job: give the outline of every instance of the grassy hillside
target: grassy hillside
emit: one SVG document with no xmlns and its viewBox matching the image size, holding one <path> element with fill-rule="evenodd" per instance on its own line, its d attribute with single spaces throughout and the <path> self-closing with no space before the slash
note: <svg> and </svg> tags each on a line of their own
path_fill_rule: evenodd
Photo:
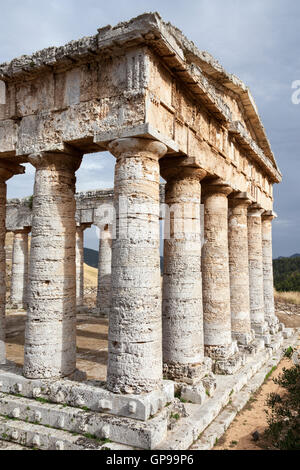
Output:
<svg viewBox="0 0 300 470">
<path fill-rule="evenodd" d="M 84 265 L 84 283 L 86 287 L 97 287 L 98 281 L 98 270 L 85 264 Z"/>
<path fill-rule="evenodd" d="M 274 279 L 275 289 L 279 292 L 287 292 L 291 291 L 296 292 L 300 292 L 300 255 L 296 254 L 288 258 L 281 257 L 277 259 L 273 260 L 274 272 Z M 84 247 L 84 261 L 86 265 L 85 269 L 86 271 L 86 281 L 93 283 L 90 285 L 97 285 L 98 252 L 98 251 Z M 161 270 L 163 273 L 163 259 L 161 256 Z"/>
<path fill-rule="evenodd" d="M 86 265 L 98 269 L 98 251 L 92 249 L 86 248 L 84 248 L 84 261 Z M 163 272 L 163 257 L 160 258 L 161 272 Z"/>
<path fill-rule="evenodd" d="M 89 266 L 94 268 L 98 268 L 98 251 L 92 249 L 86 248 L 84 248 L 84 260 L 85 264 Z"/>
<path fill-rule="evenodd" d="M 288 258 L 283 258 L 283 257 L 273 260 L 274 274 L 274 281 L 275 287 L 277 291 L 284 291 L 286 292 L 291 291 L 300 292 L 300 255 L 294 255 Z"/>
<path fill-rule="evenodd" d="M 275 296 L 275 300 L 279 302 L 292 304 L 299 305 L 300 305 L 300 292 L 280 292 L 276 291 L 274 292 Z"/>
</svg>

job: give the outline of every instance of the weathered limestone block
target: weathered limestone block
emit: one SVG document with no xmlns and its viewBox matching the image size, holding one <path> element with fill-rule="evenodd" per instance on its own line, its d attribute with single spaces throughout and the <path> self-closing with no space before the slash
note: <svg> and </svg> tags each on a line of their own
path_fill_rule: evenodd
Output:
<svg viewBox="0 0 300 470">
<path fill-rule="evenodd" d="M 228 228 L 229 256 L 231 307 L 231 321 L 232 335 L 240 344 L 247 345 L 252 341 L 253 337 L 251 328 L 250 311 L 249 276 L 248 245 L 247 210 L 251 202 L 245 194 L 241 193 L 229 199 L 229 219 Z"/>
<path fill-rule="evenodd" d="M 12 257 L 11 291 L 11 295 L 10 302 L 13 308 L 27 308 L 27 294 L 28 272 L 28 235 L 31 229 L 27 228 L 27 229 L 16 231 L 14 233 L 14 237 Z"/>
<path fill-rule="evenodd" d="M 272 331 L 277 332 L 279 328 L 277 328 L 279 321 L 275 314 L 274 297 L 273 263 L 272 250 L 272 221 L 276 216 L 276 214 L 272 212 L 265 212 L 262 216 L 262 239 L 263 261 L 263 275 L 264 297 L 264 307 L 265 319 Z"/>
<path fill-rule="evenodd" d="M 251 325 L 255 332 L 258 336 L 264 335 L 267 331 L 264 309 L 264 292 L 263 269 L 262 237 L 262 220 L 261 215 L 265 211 L 255 204 L 248 209 L 248 244 L 249 266 L 250 307 Z"/>
<path fill-rule="evenodd" d="M 106 225 L 101 232 L 99 247 L 98 279 L 97 302 L 97 308 L 101 316 L 108 317 L 110 313 L 112 296 L 111 295 L 111 275 L 112 253 L 112 234 L 110 225 Z"/>
<path fill-rule="evenodd" d="M 20 230 L 26 229 L 31 227 L 32 213 L 32 197 L 28 197 L 20 199 L 12 199 L 7 201 L 6 220 L 6 228 L 8 232 L 14 232 Z"/>
<path fill-rule="evenodd" d="M 29 157 L 30 161 L 36 168 L 33 208 L 32 233 L 29 274 L 28 309 L 25 337 L 24 376 L 32 379 L 68 376 L 74 371 L 76 363 L 76 295 L 75 238 L 76 234 L 75 213 L 75 171 L 79 168 L 81 161 L 81 155 L 75 154 L 53 154 L 36 154 Z"/>
<path fill-rule="evenodd" d="M 160 258 L 159 247 L 160 238 L 159 229 L 159 160 L 167 151 L 167 147 L 159 142 L 151 140 L 135 138 L 127 138 L 114 141 L 108 147 L 117 159 L 115 174 L 115 190 L 114 201 L 116 213 L 117 234 L 112 244 L 112 305 L 109 322 L 109 342 L 107 384 L 108 389 L 115 393 L 137 393 L 150 392 L 161 387 L 162 379 L 162 342 Z"/>
<path fill-rule="evenodd" d="M 24 173 L 24 167 L 18 165 L 14 165 L 3 160 L 0 163 L 0 364 L 5 364 L 6 360 L 5 337 L 5 315 L 6 293 L 6 256 L 5 251 L 6 223 L 6 181 L 11 178 L 15 174 L 20 173 Z"/>
<path fill-rule="evenodd" d="M 203 298 L 204 336 L 205 353 L 215 361 L 214 371 L 218 373 L 234 373 L 234 368 L 232 365 L 234 362 L 235 368 L 239 366 L 239 358 L 234 356 L 238 351 L 236 342 L 232 341 L 231 328 L 230 288 L 229 265 L 228 240 L 228 201 L 227 196 L 233 191 L 230 187 L 218 179 L 202 185 L 204 192 L 204 199 L 205 212 L 204 219 L 205 241 L 202 254 Z M 230 358 L 231 364 L 227 371 L 226 362 Z"/>
<path fill-rule="evenodd" d="M 161 174 L 167 182 L 165 196 L 166 209 L 168 213 L 165 217 L 164 262 L 163 293 L 163 350 L 164 376 L 189 383 L 205 374 L 203 364 L 204 354 L 203 331 L 202 283 L 201 268 L 201 232 L 200 215 L 201 193 L 200 181 L 207 174 L 203 169 L 180 166 L 180 159 L 168 158 L 161 162 Z"/>
<path fill-rule="evenodd" d="M 9 156 L 10 154 L 14 154 L 16 148 L 17 136 L 17 124 L 12 120 L 6 120 L 0 122 L 0 152 L 4 155 L 5 155 Z"/>
</svg>

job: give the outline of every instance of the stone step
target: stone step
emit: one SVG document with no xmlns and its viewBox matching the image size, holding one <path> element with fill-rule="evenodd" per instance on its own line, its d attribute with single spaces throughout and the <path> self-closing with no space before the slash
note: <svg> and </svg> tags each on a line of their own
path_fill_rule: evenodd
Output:
<svg viewBox="0 0 300 470">
<path fill-rule="evenodd" d="M 260 388 L 268 375 L 277 364 L 281 361 L 283 354 L 283 350 L 277 350 L 274 355 L 274 350 L 272 356 L 258 371 L 242 389 L 241 391 L 232 394 L 230 402 L 221 412 L 218 416 L 205 430 L 199 438 L 190 448 L 192 450 L 211 450 L 217 442 L 223 435 L 237 415 L 237 413 L 241 411 L 248 402 L 254 392 Z M 299 344 L 299 339 L 297 335 L 293 337 L 293 344 L 295 345 Z"/>
<path fill-rule="evenodd" d="M 0 439 L 0 451 L 6 451 L 10 450 L 19 451 L 28 450 L 30 449 L 23 446 L 9 442 L 4 441 Z"/>
<path fill-rule="evenodd" d="M 28 423 L 23 421 L 10 419 L 6 417 L 0 416 L 0 436 L 1 440 L 10 442 L 24 447 L 42 450 L 128 450 L 132 450 L 133 447 L 126 446 L 109 442 L 89 438 L 81 435 L 77 435 L 64 431 L 51 428 L 37 424 Z"/>
<path fill-rule="evenodd" d="M 147 394 L 135 395 L 121 395 L 115 394 L 107 390 L 105 382 L 95 381 L 86 381 L 75 375 L 73 380 L 67 379 L 45 379 L 33 380 L 23 377 L 22 370 L 11 363 L 0 366 L 0 392 L 21 395 L 28 398 L 41 398 L 53 403 L 62 404 L 80 408 L 85 407 L 92 411 L 144 421 L 155 415 L 174 399 L 174 383 L 170 381 L 163 381 L 162 389 Z"/>
<path fill-rule="evenodd" d="M 41 398 L 33 399 L 2 393 L 0 393 L 0 414 L 11 420 L 17 419 L 28 423 L 37 424 L 58 430 L 66 431 L 78 434 L 94 436 L 98 439 L 108 439 L 117 443 L 144 449 L 151 449 L 158 445 L 165 438 L 167 431 L 169 410 L 166 408 L 155 417 L 147 422 L 143 422 L 128 418 L 118 417 L 67 406 L 48 403 L 45 399 Z"/>
<path fill-rule="evenodd" d="M 265 377 L 272 367 L 279 362 L 283 355 L 285 348 L 291 345 L 297 344 L 299 336 L 299 332 L 297 332 L 282 345 L 281 339 L 276 353 L 272 348 L 265 349 L 252 356 L 250 361 L 234 376 L 216 376 L 217 382 L 217 387 L 215 395 L 201 405 L 187 403 L 186 406 L 188 417 L 181 419 L 176 427 L 169 431 L 166 438 L 157 448 L 164 450 L 185 450 L 198 443 L 200 448 L 202 444 L 199 440 L 199 436 L 205 433 L 206 439 L 205 444 L 206 448 L 214 445 L 216 439 L 220 437 L 225 431 L 236 415 L 248 401 L 248 392 L 246 388 L 250 384 L 251 393 L 259 388 Z M 234 398 L 237 402 L 233 408 L 232 404 Z M 214 425 L 215 422 L 216 429 L 209 427 Z"/>
</svg>

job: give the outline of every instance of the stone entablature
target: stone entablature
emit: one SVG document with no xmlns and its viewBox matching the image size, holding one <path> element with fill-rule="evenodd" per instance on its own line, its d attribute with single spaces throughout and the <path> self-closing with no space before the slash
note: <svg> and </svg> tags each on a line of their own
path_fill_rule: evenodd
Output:
<svg viewBox="0 0 300 470">
<path fill-rule="evenodd" d="M 91 190 L 89 191 L 76 193 L 75 197 L 76 203 L 76 211 L 75 218 L 78 226 L 81 225 L 93 225 L 100 226 L 103 222 L 103 217 L 105 217 L 105 212 L 100 209 L 104 207 L 113 208 L 114 189 L 106 189 L 104 190 Z M 11 199 L 7 201 L 6 220 L 6 226 L 7 232 L 12 232 L 29 227 L 30 229 L 32 222 L 32 209 L 33 197 L 25 197 L 27 198 L 15 199 Z M 162 182 L 160 186 L 160 199 L 161 203 L 164 203 L 164 194 L 165 186 Z M 107 215 L 108 220 L 111 213 Z M 109 222 L 112 223 L 113 219 Z"/>
</svg>

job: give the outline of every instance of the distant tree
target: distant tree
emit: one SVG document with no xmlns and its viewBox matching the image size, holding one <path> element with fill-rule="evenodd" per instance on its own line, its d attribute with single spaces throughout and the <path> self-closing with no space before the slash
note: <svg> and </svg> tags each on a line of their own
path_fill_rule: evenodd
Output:
<svg viewBox="0 0 300 470">
<path fill-rule="evenodd" d="M 273 260 L 274 274 L 274 284 L 277 291 L 300 291 L 300 256 L 293 255 L 295 256 L 288 258 L 281 258 Z"/>
</svg>

